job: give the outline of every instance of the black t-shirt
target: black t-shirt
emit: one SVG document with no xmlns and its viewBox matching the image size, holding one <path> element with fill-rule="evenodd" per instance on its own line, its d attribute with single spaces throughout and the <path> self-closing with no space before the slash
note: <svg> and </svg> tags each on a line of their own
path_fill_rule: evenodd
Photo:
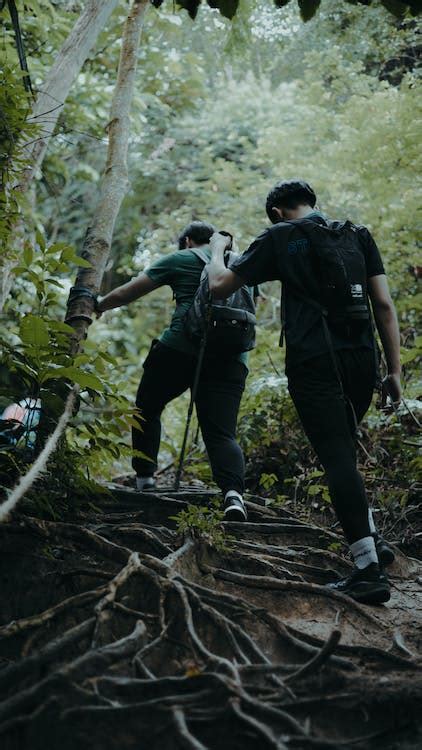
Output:
<svg viewBox="0 0 422 750">
<path fill-rule="evenodd" d="M 294 291 L 318 302 L 320 296 L 317 281 L 311 262 L 312 249 L 308 239 L 298 227 L 289 223 L 280 222 L 261 233 L 244 254 L 229 267 L 239 275 L 250 285 L 260 284 L 266 281 L 279 280 L 283 282 L 283 295 L 285 311 L 286 370 L 308 359 L 327 352 L 328 348 L 323 329 L 319 310 L 310 304 Z M 358 230 L 364 255 L 368 278 L 385 273 L 379 251 L 368 229 L 361 225 Z M 368 323 L 352 341 L 338 332 L 332 332 L 332 342 L 335 350 L 347 348 L 374 348 L 372 321 Z M 327 221 L 319 212 L 314 212 L 305 218 L 336 228 L 341 222 Z"/>
</svg>

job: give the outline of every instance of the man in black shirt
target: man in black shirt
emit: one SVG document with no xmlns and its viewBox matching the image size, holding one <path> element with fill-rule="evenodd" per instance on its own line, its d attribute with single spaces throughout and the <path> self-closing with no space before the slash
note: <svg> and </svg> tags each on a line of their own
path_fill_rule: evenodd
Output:
<svg viewBox="0 0 422 750">
<path fill-rule="evenodd" d="M 224 265 L 223 256 L 226 239 L 216 233 L 211 240 L 212 260 L 209 270 L 210 288 L 216 297 L 225 297 L 244 284 L 256 284 L 278 279 L 283 282 L 283 325 L 286 342 L 286 371 L 289 389 L 306 433 L 325 470 L 332 502 L 351 549 L 355 564 L 353 575 L 329 586 L 362 602 L 373 603 L 388 601 L 390 593 L 388 580 L 381 566 L 393 561 L 393 553 L 376 533 L 362 478 L 356 467 L 355 431 L 357 423 L 362 419 L 370 404 L 376 380 L 376 352 L 370 316 L 355 332 L 339 327 L 328 330 L 323 322 L 321 295 L 321 275 L 318 271 L 312 230 L 313 224 L 337 228 L 341 226 L 340 222 L 330 222 L 315 208 L 316 195 L 305 181 L 278 182 L 267 198 L 266 209 L 273 226 L 262 232 L 245 253 L 227 269 Z M 363 254 L 366 271 L 366 284 L 387 362 L 388 374 L 383 382 L 384 402 L 388 395 L 394 403 L 400 402 L 400 343 L 397 319 L 378 248 L 368 230 L 363 226 L 353 228 L 358 239 L 355 251 Z"/>
</svg>

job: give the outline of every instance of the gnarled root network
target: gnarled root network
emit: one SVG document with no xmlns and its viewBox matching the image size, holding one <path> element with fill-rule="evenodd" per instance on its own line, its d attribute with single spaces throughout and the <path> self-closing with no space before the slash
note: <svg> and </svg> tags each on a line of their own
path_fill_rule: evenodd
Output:
<svg viewBox="0 0 422 750">
<path fill-rule="evenodd" d="M 415 748 L 422 742 L 422 683 L 418 650 L 418 602 L 411 583 L 417 579 L 417 562 L 401 559 L 391 605 L 370 608 L 323 587 L 324 583 L 348 572 L 349 562 L 331 550 L 337 535 L 301 521 L 282 511 L 266 509 L 258 498 L 249 498 L 250 524 L 225 524 L 231 537 L 222 551 L 195 537 L 180 538 L 170 517 L 190 503 L 204 504 L 209 496 L 190 492 L 146 494 L 119 489 L 117 501 L 73 523 L 50 522 L 19 515 L 0 527 L 2 550 L 1 575 L 3 595 L 0 629 L 0 741 L 3 749 L 120 750 L 144 748 L 210 750 L 308 748 Z"/>
</svg>

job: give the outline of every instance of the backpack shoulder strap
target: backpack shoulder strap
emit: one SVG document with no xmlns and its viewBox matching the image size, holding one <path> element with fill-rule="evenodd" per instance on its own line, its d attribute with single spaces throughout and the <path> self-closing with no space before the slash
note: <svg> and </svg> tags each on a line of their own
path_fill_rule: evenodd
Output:
<svg viewBox="0 0 422 750">
<path fill-rule="evenodd" d="M 210 260 L 205 252 L 199 247 L 193 247 L 195 248 L 190 248 L 192 253 L 206 265 L 209 264 Z"/>
<path fill-rule="evenodd" d="M 210 264 L 210 259 L 204 251 L 199 247 L 195 247 L 190 249 L 195 255 L 197 257 L 206 265 Z M 234 261 L 238 257 L 239 257 L 237 253 L 231 252 L 225 253 L 224 260 L 226 267 L 230 263 Z"/>
</svg>

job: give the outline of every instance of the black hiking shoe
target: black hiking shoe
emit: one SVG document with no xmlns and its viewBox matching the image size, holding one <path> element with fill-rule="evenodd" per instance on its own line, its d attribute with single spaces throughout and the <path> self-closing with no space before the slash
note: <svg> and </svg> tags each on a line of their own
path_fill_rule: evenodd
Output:
<svg viewBox="0 0 422 750">
<path fill-rule="evenodd" d="M 376 532 L 377 533 L 372 534 L 373 538 L 374 538 L 376 550 L 380 566 L 385 567 L 390 565 L 394 562 L 395 558 L 395 554 L 393 550 L 390 546 L 380 534 Z"/>
<path fill-rule="evenodd" d="M 137 476 L 135 480 L 136 488 L 139 491 L 146 491 L 155 489 L 156 483 L 154 477 L 139 477 Z"/>
<path fill-rule="evenodd" d="M 224 521 L 247 521 L 247 511 L 243 500 L 235 495 L 229 495 L 224 502 Z"/>
<path fill-rule="evenodd" d="M 372 563 L 363 569 L 355 568 L 350 576 L 343 579 L 335 583 L 326 584 L 326 587 L 331 590 L 346 594 L 358 602 L 369 604 L 378 604 L 386 602 L 390 599 L 390 585 L 386 575 L 377 563 Z"/>
</svg>

